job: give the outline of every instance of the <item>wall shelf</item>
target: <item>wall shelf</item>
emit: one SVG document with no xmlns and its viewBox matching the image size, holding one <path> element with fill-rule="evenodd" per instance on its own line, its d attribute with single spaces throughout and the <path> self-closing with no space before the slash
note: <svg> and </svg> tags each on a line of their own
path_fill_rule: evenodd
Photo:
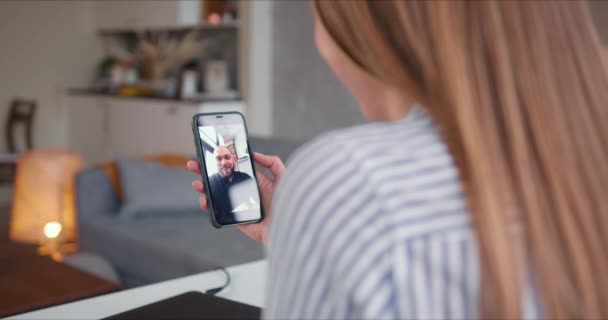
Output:
<svg viewBox="0 0 608 320">
<path fill-rule="evenodd" d="M 111 36 L 117 35 L 132 34 L 140 32 L 185 32 L 193 30 L 205 31 L 212 30 L 237 30 L 240 26 L 240 21 L 233 21 L 235 22 L 216 24 L 210 24 L 184 25 L 177 26 L 157 27 L 126 28 L 106 29 L 102 29 L 98 30 L 98 34 L 104 36 L 108 35 Z"/>
<path fill-rule="evenodd" d="M 136 100 L 162 103 L 167 102 L 183 104 L 193 104 L 211 102 L 232 102 L 241 101 L 242 97 L 238 94 L 233 98 L 199 98 L 185 99 L 157 96 L 124 96 L 87 89 L 69 89 L 67 92 L 69 96 L 87 96 L 92 97 L 114 99 Z"/>
</svg>

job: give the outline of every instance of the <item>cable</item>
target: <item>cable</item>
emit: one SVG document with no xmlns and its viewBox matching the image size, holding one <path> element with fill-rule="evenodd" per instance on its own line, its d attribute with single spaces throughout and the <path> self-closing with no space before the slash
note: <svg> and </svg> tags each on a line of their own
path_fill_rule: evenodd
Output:
<svg viewBox="0 0 608 320">
<path fill-rule="evenodd" d="M 226 288 L 230 284 L 231 280 L 231 278 L 229 272 L 223 267 L 221 267 L 215 270 L 221 270 L 226 276 L 226 282 L 222 286 L 214 288 L 209 289 L 204 292 L 211 295 L 215 295 Z"/>
</svg>

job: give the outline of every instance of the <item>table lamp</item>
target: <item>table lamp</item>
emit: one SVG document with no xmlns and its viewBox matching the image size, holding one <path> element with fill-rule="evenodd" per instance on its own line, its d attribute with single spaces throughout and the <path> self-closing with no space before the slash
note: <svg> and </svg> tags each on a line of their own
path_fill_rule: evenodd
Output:
<svg viewBox="0 0 608 320">
<path fill-rule="evenodd" d="M 57 260 L 61 260 L 62 253 L 75 250 L 75 242 L 77 234 L 77 229 L 75 209 L 74 184 L 75 174 L 83 168 L 83 161 L 78 154 L 67 150 L 51 149 L 37 149 L 23 154 L 18 158 L 10 223 L 9 236 L 12 241 L 40 244 L 39 253 L 45 255 L 49 255 Z"/>
</svg>

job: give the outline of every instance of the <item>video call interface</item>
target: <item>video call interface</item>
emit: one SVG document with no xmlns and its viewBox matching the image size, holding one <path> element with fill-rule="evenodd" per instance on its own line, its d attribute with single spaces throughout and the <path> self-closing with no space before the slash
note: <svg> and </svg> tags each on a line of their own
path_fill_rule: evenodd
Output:
<svg viewBox="0 0 608 320">
<path fill-rule="evenodd" d="M 239 223 L 261 219 L 260 202 L 259 195 L 253 172 L 252 160 L 249 156 L 245 129 L 243 124 L 236 124 L 206 125 L 198 127 L 205 159 L 206 172 L 209 179 L 209 189 L 216 221 L 221 224 Z"/>
</svg>

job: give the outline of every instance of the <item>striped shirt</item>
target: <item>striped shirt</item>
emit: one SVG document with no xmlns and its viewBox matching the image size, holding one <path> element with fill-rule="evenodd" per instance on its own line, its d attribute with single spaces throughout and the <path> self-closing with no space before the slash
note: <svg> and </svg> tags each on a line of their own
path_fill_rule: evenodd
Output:
<svg viewBox="0 0 608 320">
<path fill-rule="evenodd" d="M 415 107 L 402 121 L 373 123 L 326 134 L 301 147 L 290 160 L 274 196 L 272 224 L 268 240 L 269 267 L 266 318 L 291 319 L 327 318 L 332 319 L 371 318 L 445 319 L 450 318 L 470 319 L 478 317 L 480 286 L 479 256 L 456 168 L 432 121 L 421 108 Z M 531 294 L 524 294 L 524 318 L 538 317 L 537 304 Z"/>
</svg>

